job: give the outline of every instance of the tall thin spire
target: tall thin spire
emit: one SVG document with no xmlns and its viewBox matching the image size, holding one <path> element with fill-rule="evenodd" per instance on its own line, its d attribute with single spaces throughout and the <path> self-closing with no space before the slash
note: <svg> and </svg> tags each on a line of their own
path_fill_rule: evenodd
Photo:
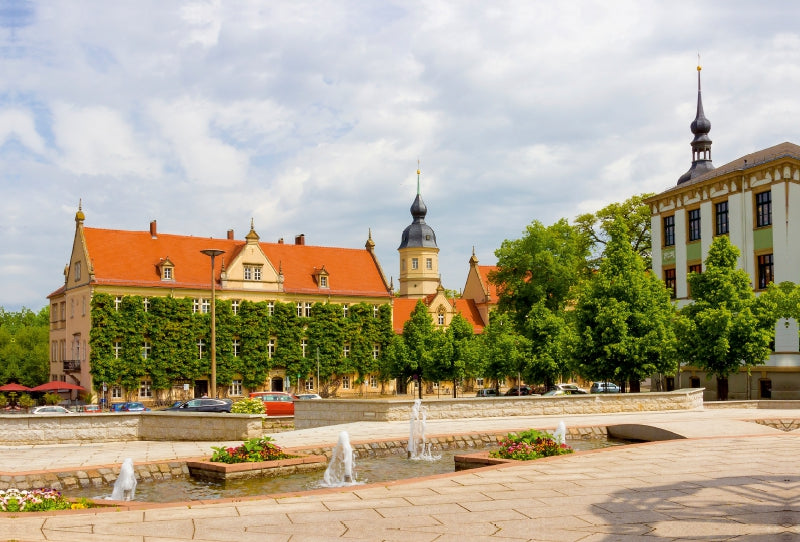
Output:
<svg viewBox="0 0 800 542">
<path fill-rule="evenodd" d="M 679 178 L 678 183 L 679 185 L 714 169 L 711 159 L 711 148 L 712 140 L 708 137 L 711 127 L 711 122 L 705 117 L 702 103 L 701 74 L 702 67 L 699 62 L 700 58 L 698 53 L 697 79 L 698 91 L 696 116 L 690 127 L 694 137 L 691 143 L 692 151 L 692 164 L 689 170 Z"/>
<path fill-rule="evenodd" d="M 420 167 L 420 160 L 418 159 L 417 179 L 417 195 L 421 195 L 420 186 L 420 176 L 421 172 Z"/>
</svg>

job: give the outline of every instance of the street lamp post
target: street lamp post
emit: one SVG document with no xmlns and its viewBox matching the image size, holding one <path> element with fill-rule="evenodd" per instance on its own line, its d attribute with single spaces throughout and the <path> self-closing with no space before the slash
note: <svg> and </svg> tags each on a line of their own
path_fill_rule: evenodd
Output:
<svg viewBox="0 0 800 542">
<path fill-rule="evenodd" d="M 214 263 L 215 257 L 225 253 L 225 251 L 218 249 L 205 249 L 200 252 L 210 257 L 211 265 L 211 365 L 210 388 L 210 397 L 216 398 L 216 341 L 215 308 L 215 284 Z"/>
</svg>

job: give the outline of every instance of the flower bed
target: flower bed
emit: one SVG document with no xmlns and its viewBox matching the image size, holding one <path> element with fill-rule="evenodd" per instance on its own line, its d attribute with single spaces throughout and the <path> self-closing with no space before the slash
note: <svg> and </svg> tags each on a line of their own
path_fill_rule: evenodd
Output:
<svg viewBox="0 0 800 542">
<path fill-rule="evenodd" d="M 574 449 L 562 442 L 557 442 L 551 434 L 532 429 L 518 434 L 511 433 L 499 440 L 500 449 L 490 452 L 490 457 L 515 460 L 531 460 L 558 455 L 573 453 Z"/>
<path fill-rule="evenodd" d="M 85 509 L 91 507 L 92 503 L 85 499 L 83 499 L 77 502 L 73 502 L 63 497 L 60 492 L 52 489 L 42 489 L 22 490 L 14 488 L 4 490 L 0 490 L 0 511 L 5 512 L 35 512 L 59 510 L 68 510 Z"/>
<path fill-rule="evenodd" d="M 288 459 L 296 457 L 285 453 L 279 446 L 273 443 L 271 437 L 265 436 L 265 437 L 249 439 L 237 447 L 212 447 L 214 453 L 209 461 L 230 464 L 250 462 L 258 462 Z"/>
</svg>

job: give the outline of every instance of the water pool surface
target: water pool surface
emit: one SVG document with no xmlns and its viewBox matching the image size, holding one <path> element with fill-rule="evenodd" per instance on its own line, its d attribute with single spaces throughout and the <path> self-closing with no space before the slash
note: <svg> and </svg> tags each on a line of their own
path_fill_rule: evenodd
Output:
<svg viewBox="0 0 800 542">
<path fill-rule="evenodd" d="M 139 482 L 136 488 L 135 500 L 149 502 L 172 502 L 265 495 L 305 491 L 322 488 L 323 470 L 315 472 L 297 474 L 275 478 L 260 478 L 222 482 L 195 480 L 190 477 L 148 482 Z M 360 459 L 355 462 L 355 475 L 357 482 L 361 484 L 383 482 L 454 472 L 454 455 L 464 455 L 494 448 L 447 450 L 433 451 L 435 455 L 441 454 L 441 458 L 435 461 L 419 461 L 409 460 L 403 455 Z M 91 487 L 63 491 L 64 496 L 71 498 L 85 497 L 99 500 L 110 496 L 112 489 Z M 628 442 L 602 439 L 586 440 L 568 440 L 567 443 L 577 451 L 620 445 Z"/>
</svg>

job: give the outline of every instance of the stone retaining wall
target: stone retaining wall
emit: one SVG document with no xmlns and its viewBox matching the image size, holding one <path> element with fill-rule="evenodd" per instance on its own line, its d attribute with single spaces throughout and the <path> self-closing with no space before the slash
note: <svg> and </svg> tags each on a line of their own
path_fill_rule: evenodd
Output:
<svg viewBox="0 0 800 542">
<path fill-rule="evenodd" d="M 464 418 L 588 414 L 600 414 L 626 412 L 688 410 L 703 407 L 702 389 L 684 389 L 671 392 L 658 392 L 627 394 L 596 394 L 544 397 L 508 397 L 486 398 L 428 399 L 423 401 L 428 419 L 460 419 Z M 295 429 L 301 429 L 363 421 L 407 421 L 414 399 L 373 400 L 333 399 L 335 400 L 299 401 L 295 403 Z"/>
</svg>

